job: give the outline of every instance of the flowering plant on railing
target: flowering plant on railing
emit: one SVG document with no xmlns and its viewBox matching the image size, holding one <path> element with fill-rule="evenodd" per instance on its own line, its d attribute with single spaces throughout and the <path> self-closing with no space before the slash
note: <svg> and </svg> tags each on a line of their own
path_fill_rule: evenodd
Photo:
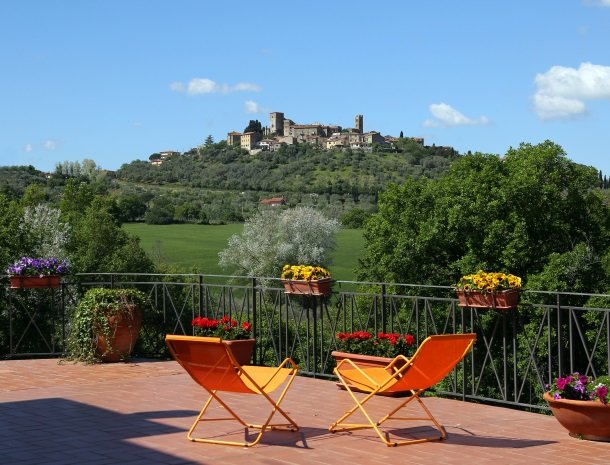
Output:
<svg viewBox="0 0 610 465">
<path fill-rule="evenodd" d="M 408 356 L 415 341 L 414 335 L 409 334 L 387 333 L 379 332 L 374 338 L 371 333 L 363 331 L 348 333 L 338 333 L 336 336 L 337 346 L 340 351 L 349 353 L 375 356 L 393 358 L 399 355 L 403 355 Z"/>
<path fill-rule="evenodd" d="M 297 280 L 303 280 L 307 281 L 318 280 L 330 277 L 330 272 L 326 269 L 320 266 L 300 265 L 290 265 L 288 264 L 283 267 L 281 277 L 282 279 Z"/>
<path fill-rule="evenodd" d="M 69 271 L 69 263 L 65 260 L 60 260 L 56 258 L 33 258 L 24 256 L 6 269 L 7 273 L 13 276 L 46 276 L 67 274 Z"/>
<path fill-rule="evenodd" d="M 455 286 L 455 291 L 461 291 L 472 292 L 472 291 L 489 293 L 512 289 L 521 289 L 521 278 L 514 275 L 498 272 L 487 272 L 480 270 L 476 273 L 463 276 Z"/>
<path fill-rule="evenodd" d="M 549 393 L 555 400 L 562 399 L 591 401 L 598 400 L 604 404 L 607 404 L 609 399 L 608 395 L 610 390 L 610 376 L 603 376 L 599 377 L 595 380 L 588 376 L 576 372 L 564 377 L 558 377 L 553 384 L 547 386 Z"/>
<path fill-rule="evenodd" d="M 251 338 L 251 334 L 252 326 L 249 322 L 245 321 L 240 324 L 235 320 L 224 314 L 220 319 L 210 319 L 206 317 L 195 317 L 192 321 L 192 325 L 194 329 L 194 334 L 199 336 L 212 337 L 218 337 L 225 340 L 232 340 L 247 339 Z"/>
</svg>

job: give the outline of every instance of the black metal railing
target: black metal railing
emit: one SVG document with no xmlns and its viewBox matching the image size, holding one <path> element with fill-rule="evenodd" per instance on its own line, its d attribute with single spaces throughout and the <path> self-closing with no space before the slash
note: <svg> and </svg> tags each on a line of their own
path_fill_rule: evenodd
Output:
<svg viewBox="0 0 610 465">
<path fill-rule="evenodd" d="M 610 295 L 524 291 L 518 309 L 506 311 L 460 307 L 449 286 L 425 286 L 389 283 L 334 282 L 331 296 L 323 297 L 286 294 L 277 279 L 185 274 L 180 275 L 82 274 L 66 278 L 59 289 L 9 290 L 6 284 L 0 291 L 0 355 L 4 358 L 31 356 L 63 356 L 69 329 L 69 315 L 84 291 L 90 287 L 137 287 L 148 294 L 153 305 L 145 316 L 145 323 L 137 350 L 139 356 L 166 356 L 163 335 L 169 333 L 192 334 L 191 319 L 198 315 L 216 317 L 227 314 L 236 319 L 251 322 L 257 342 L 254 362 L 260 364 L 274 364 L 289 356 L 296 360 L 303 373 L 317 377 L 331 377 L 334 361 L 331 354 L 336 348 L 335 333 L 356 331 L 412 333 L 419 344 L 427 335 L 461 332 L 476 332 L 478 339 L 474 349 L 459 367 L 437 389 L 445 395 L 527 408 L 544 408 L 541 397 L 546 385 L 559 374 L 576 371 L 593 376 L 610 373 Z"/>
</svg>

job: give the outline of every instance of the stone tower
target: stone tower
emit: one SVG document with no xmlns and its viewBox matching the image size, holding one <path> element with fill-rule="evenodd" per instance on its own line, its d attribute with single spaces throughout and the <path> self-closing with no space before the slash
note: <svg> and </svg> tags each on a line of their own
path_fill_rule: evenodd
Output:
<svg viewBox="0 0 610 465">
<path fill-rule="evenodd" d="M 363 133 L 363 115 L 357 115 L 356 114 L 355 119 L 354 127 L 358 132 Z"/>
<path fill-rule="evenodd" d="M 284 136 L 284 114 L 280 112 L 270 112 L 270 125 L 269 129 L 271 133 L 275 133 L 278 136 Z"/>
</svg>

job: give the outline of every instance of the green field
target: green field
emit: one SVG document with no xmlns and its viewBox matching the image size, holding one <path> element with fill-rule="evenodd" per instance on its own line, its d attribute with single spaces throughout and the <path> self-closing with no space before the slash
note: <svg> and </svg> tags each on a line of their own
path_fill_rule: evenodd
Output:
<svg viewBox="0 0 610 465">
<path fill-rule="evenodd" d="M 175 225 L 149 225 L 141 223 L 132 223 L 122 226 L 129 232 L 140 237 L 142 248 L 155 260 L 159 260 L 177 266 L 189 272 L 195 269 L 204 274 L 228 274 L 227 270 L 220 268 L 218 264 L 218 252 L 226 248 L 228 239 L 231 235 L 241 233 L 243 225 L 239 224 L 217 225 L 195 225 L 191 224 Z M 333 263 L 330 268 L 333 278 L 339 280 L 355 280 L 354 270 L 358 265 L 358 259 L 362 257 L 364 249 L 364 241 L 362 235 L 362 230 L 344 229 L 337 234 L 337 248 L 332 255 Z"/>
</svg>

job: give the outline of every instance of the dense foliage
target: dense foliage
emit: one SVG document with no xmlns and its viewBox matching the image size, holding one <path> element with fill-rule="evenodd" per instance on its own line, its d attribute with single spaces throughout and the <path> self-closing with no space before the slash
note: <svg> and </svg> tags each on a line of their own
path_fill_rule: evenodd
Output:
<svg viewBox="0 0 610 465">
<path fill-rule="evenodd" d="M 0 167 L 0 193 L 12 198 L 18 198 L 22 196 L 28 186 L 35 184 L 41 185 L 46 184 L 46 179 L 43 173 L 37 170 L 32 166 L 11 166 L 7 167 Z"/>
<path fill-rule="evenodd" d="M 403 182 L 406 178 L 423 176 L 436 177 L 446 170 L 456 155 L 452 150 L 433 147 L 422 147 L 416 144 L 406 145 L 403 152 L 387 152 L 375 151 L 368 153 L 361 150 L 329 151 L 306 144 L 284 146 L 275 152 L 262 152 L 252 155 L 238 147 L 227 146 L 225 141 L 196 149 L 166 161 L 158 167 L 145 161 L 136 161 L 123 165 L 117 173 L 118 178 L 126 181 L 142 183 L 170 184 L 174 183 L 186 186 L 215 189 L 249 191 L 348 194 L 357 197 L 361 194 L 373 194 L 383 189 L 390 182 Z"/>
<path fill-rule="evenodd" d="M 441 284 L 456 282 L 459 276 L 481 269 L 507 271 L 523 277 L 530 286 L 535 282 L 538 289 L 585 291 L 608 290 L 610 285 L 609 269 L 601 264 L 608 261 L 610 241 L 610 208 L 598 189 L 598 174 L 595 169 L 571 162 L 559 146 L 549 141 L 537 145 L 523 144 L 516 149 L 510 149 L 504 157 L 480 154 L 468 155 L 455 162 L 445 176 L 437 180 L 411 179 L 400 185 L 391 185 L 380 198 L 379 213 L 367 222 L 365 230 L 366 254 L 359 277 L 364 280 Z"/>
</svg>

